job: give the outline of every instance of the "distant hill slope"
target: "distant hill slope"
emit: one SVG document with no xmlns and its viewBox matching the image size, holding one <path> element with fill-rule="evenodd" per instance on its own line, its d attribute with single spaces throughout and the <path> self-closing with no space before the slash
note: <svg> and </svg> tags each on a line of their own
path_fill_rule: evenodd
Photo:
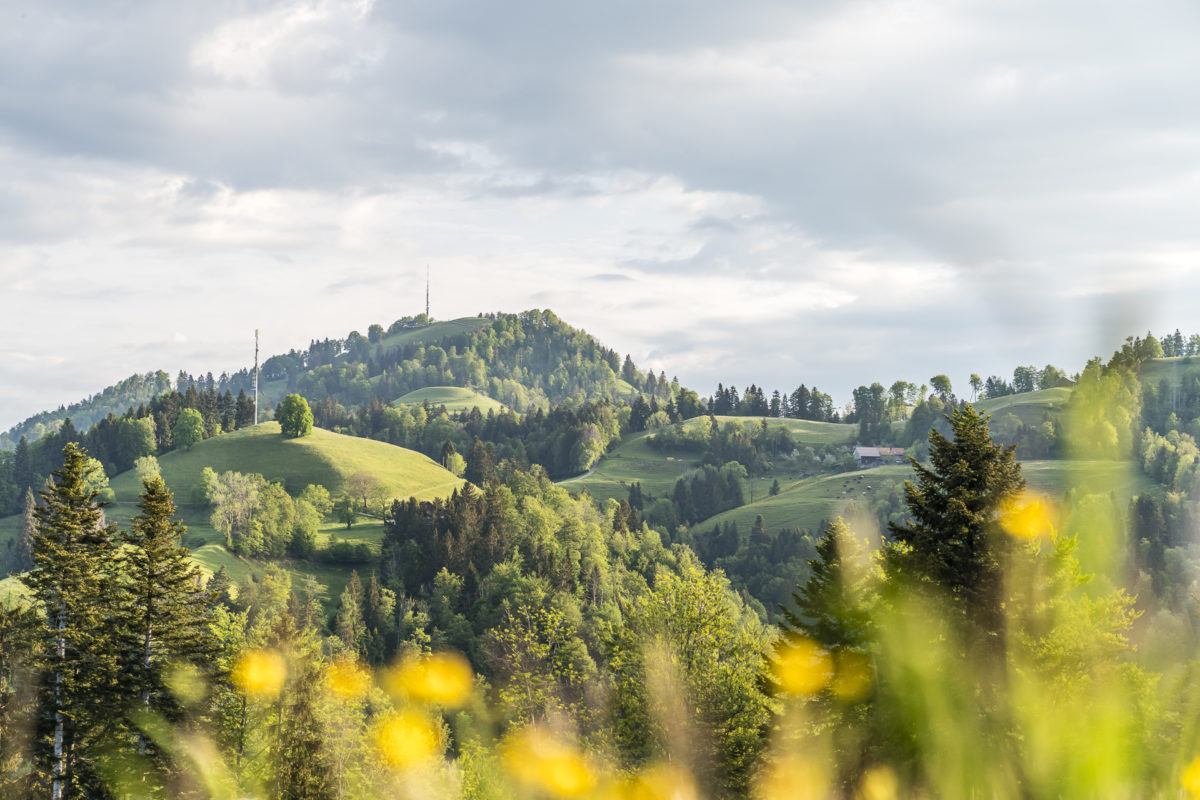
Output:
<svg viewBox="0 0 1200 800">
<path fill-rule="evenodd" d="M 478 407 L 481 413 L 485 415 L 490 411 L 500 412 L 506 407 L 497 400 L 466 388 L 456 387 L 435 386 L 419 389 L 408 393 L 393 401 L 393 406 L 408 405 L 421 405 L 427 401 L 430 406 L 443 406 L 450 412 L 468 411 L 474 407 Z"/>
<path fill-rule="evenodd" d="M 276 422 L 269 422 L 199 442 L 189 451 L 170 452 L 158 459 L 163 477 L 174 492 L 180 516 L 189 529 L 185 542 L 192 549 L 194 559 L 211 573 L 223 566 L 235 580 L 261 569 L 266 562 L 249 561 L 233 554 L 223 547 L 224 538 L 209 523 L 210 508 L 194 502 L 193 491 L 204 468 L 263 474 L 269 480 L 282 482 L 291 494 L 297 493 L 310 483 L 324 485 L 335 498 L 345 490 L 348 478 L 358 472 L 369 472 L 381 481 L 393 497 L 428 499 L 445 496 L 465 483 L 429 458 L 415 451 L 372 440 L 336 434 L 319 428 L 301 439 L 284 439 Z M 110 480 L 117 499 L 106 510 L 108 519 L 127 529 L 142 486 L 131 469 Z M 344 586 L 352 567 L 312 563 L 286 562 L 298 586 L 311 574 L 336 598 Z M 319 539 L 323 544 L 334 534 L 347 541 L 363 541 L 377 546 L 382 536 L 382 523 L 365 517 L 351 529 L 332 521 L 324 525 Z M 0 548 L 17 535 L 19 516 L 0 517 Z M 16 585 L 11 582 L 0 584 L 0 602 L 5 586 Z"/>
<path fill-rule="evenodd" d="M 189 451 L 172 452 L 159 459 L 164 479 L 181 501 L 188 502 L 205 466 L 220 472 L 231 470 L 246 473 L 259 473 L 269 480 L 282 482 L 290 493 L 298 493 L 309 483 L 324 485 L 334 497 L 344 492 L 348 478 L 359 471 L 373 474 L 397 498 L 417 497 L 423 499 L 446 495 L 464 482 L 423 454 L 382 442 L 334 433 L 317 428 L 308 436 L 296 439 L 283 438 L 278 423 L 268 422 L 200 442 Z M 128 471 L 113 478 L 111 484 L 119 502 L 134 502 L 141 489 L 134 471 Z"/>
<path fill-rule="evenodd" d="M 1028 425 L 1037 424 L 1041 422 L 1045 413 L 1049 412 L 1054 419 L 1064 411 L 1072 392 L 1070 388 L 1059 387 L 1004 396 L 992 399 L 985 399 L 972 404 L 978 409 L 993 415 L 993 423 L 1005 415 L 1012 414 Z"/>
<path fill-rule="evenodd" d="M 601 460 L 594 470 L 585 475 L 561 481 L 561 485 L 573 492 L 586 489 L 595 497 L 621 499 L 628 497 L 628 487 L 635 482 L 640 482 L 644 493 L 660 497 L 669 495 L 678 479 L 689 470 L 696 468 L 699 454 L 682 449 L 658 450 L 649 445 L 655 433 L 628 436 Z M 797 445 L 849 445 L 857 433 L 858 425 L 781 418 L 765 418 L 769 427 L 783 427 L 788 429 Z M 763 418 L 736 416 L 716 416 L 719 425 L 735 422 L 747 427 L 759 426 Z M 701 424 L 700 417 L 677 423 L 685 430 Z"/>
<path fill-rule="evenodd" d="M 411 392 L 429 387 L 459 387 L 490 398 L 519 412 L 563 403 L 580 404 L 588 400 L 628 398 L 640 392 L 666 400 L 670 393 L 666 375 L 639 371 L 631 360 L 602 345 L 587 332 L 571 327 L 548 310 L 532 310 L 514 314 L 491 314 L 425 324 L 421 318 L 399 319 L 381 336 L 382 326 L 372 326 L 374 341 L 354 330 L 343 339 L 312 340 L 306 349 L 295 349 L 263 359 L 259 384 L 261 409 L 267 412 L 291 392 L 302 394 L 313 404 L 328 399 L 353 409 L 380 399 L 387 404 Z M 182 373 L 172 379 L 164 372 L 135 375 L 69 407 L 38 413 L 0 435 L 0 448 L 12 449 L 24 433 L 31 441 L 58 428 L 67 416 L 81 433 L 110 413 L 118 415 L 173 388 L 183 393 L 191 385 L 201 392 L 253 394 L 253 371 L 244 367 L 235 372 L 192 376 Z"/>
<path fill-rule="evenodd" d="M 768 532 L 773 535 L 782 528 L 806 528 L 815 536 L 821 534 L 820 524 L 841 515 L 860 524 L 873 516 L 869 507 L 893 492 L 901 492 L 903 482 L 913 477 L 909 465 L 889 465 L 870 469 L 826 475 L 782 484 L 780 495 L 768 496 L 766 491 L 768 480 L 755 480 L 755 501 L 715 516 L 697 525 L 700 531 L 710 531 L 713 526 L 733 522 L 744 532 L 750 529 L 758 515 L 762 515 Z M 1086 493 L 1105 495 L 1113 493 L 1123 508 L 1133 496 L 1151 489 L 1153 482 L 1127 461 L 1087 461 L 1041 460 L 1022 462 L 1022 473 L 1031 489 L 1056 496 L 1073 487 L 1086 487 Z M 867 525 L 875 525 L 873 518 Z"/>
</svg>

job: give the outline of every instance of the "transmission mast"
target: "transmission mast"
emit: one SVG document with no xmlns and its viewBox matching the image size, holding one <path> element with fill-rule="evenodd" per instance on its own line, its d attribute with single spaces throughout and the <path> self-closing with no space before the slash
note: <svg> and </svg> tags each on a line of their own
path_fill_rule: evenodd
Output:
<svg viewBox="0 0 1200 800">
<path fill-rule="evenodd" d="M 427 264 L 426 294 L 425 313 L 427 325 L 431 323 L 430 314 L 430 292 L 429 269 Z"/>
<path fill-rule="evenodd" d="M 254 424 L 257 425 L 259 421 L 259 369 L 258 365 L 259 345 L 259 332 L 256 328 L 255 335 L 254 372 Z"/>
</svg>

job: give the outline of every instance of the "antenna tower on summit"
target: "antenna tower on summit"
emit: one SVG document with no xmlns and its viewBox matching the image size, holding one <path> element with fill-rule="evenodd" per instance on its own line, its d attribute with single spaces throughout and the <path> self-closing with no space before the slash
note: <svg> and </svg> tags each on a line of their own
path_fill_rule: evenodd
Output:
<svg viewBox="0 0 1200 800">
<path fill-rule="evenodd" d="M 259 421 L 259 368 L 258 364 L 259 346 L 259 332 L 256 328 L 255 333 L 254 379 L 254 424 L 257 425 Z"/>
<path fill-rule="evenodd" d="M 426 320 L 427 324 L 430 323 L 430 312 L 429 289 L 430 284 L 429 279 L 429 268 L 427 264 L 426 296 L 425 311 Z"/>
</svg>

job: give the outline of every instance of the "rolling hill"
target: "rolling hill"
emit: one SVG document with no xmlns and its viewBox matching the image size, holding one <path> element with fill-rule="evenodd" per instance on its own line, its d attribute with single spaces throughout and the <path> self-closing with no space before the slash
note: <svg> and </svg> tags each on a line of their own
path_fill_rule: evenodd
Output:
<svg viewBox="0 0 1200 800">
<path fill-rule="evenodd" d="M 455 413 L 469 410 L 474 407 L 478 407 L 481 413 L 485 415 L 490 411 L 499 412 L 507 407 L 495 399 L 463 387 L 435 386 L 420 389 L 407 393 L 394 401 L 393 406 L 410 405 L 421 405 L 426 402 L 431 406 L 444 406 L 448 412 Z"/>
<path fill-rule="evenodd" d="M 224 537 L 209 525 L 209 507 L 194 502 L 193 491 L 204 468 L 263 474 L 268 480 L 280 482 L 294 495 L 310 483 L 324 485 L 335 498 L 345 491 L 349 477 L 360 471 L 374 475 L 394 497 L 428 499 L 447 495 L 465 482 L 420 453 L 377 441 L 337 434 L 317 428 L 301 439 L 284 439 L 276 422 L 268 422 L 200 442 L 189 451 L 170 452 L 158 459 L 165 482 L 174 490 L 180 517 L 189 528 L 185 541 L 197 562 L 211 573 L 223 566 L 235 581 L 266 566 L 263 562 L 246 560 L 224 549 Z M 133 470 L 115 476 L 110 484 L 117 498 L 106 510 L 108 519 L 125 528 L 137 510 L 136 503 L 141 487 Z M 349 577 L 350 568 L 314 563 L 286 562 L 296 586 L 302 586 L 307 576 L 312 574 L 335 599 Z M 381 521 L 364 518 L 352 528 L 333 522 L 323 524 L 317 544 L 325 545 L 333 537 L 378 547 L 384 529 Z M 0 545 L 17 535 L 20 517 L 0 518 Z"/>
<path fill-rule="evenodd" d="M 584 475 L 562 481 L 561 485 L 573 492 L 586 489 L 598 499 L 627 497 L 629 484 L 640 481 L 644 493 L 656 496 L 668 495 L 679 477 L 697 466 L 698 454 L 685 450 L 658 450 L 649 445 L 655 434 L 643 433 L 626 438 L 603 458 L 595 468 Z M 822 422 L 785 418 L 768 418 L 768 427 L 787 427 L 797 445 L 851 445 L 858 430 L 858 425 Z M 747 427 L 761 425 L 761 417 L 716 416 L 719 425 L 735 422 Z M 700 424 L 699 418 L 677 423 L 685 430 Z M 780 473 L 781 480 L 798 480 L 803 473 Z"/>
</svg>

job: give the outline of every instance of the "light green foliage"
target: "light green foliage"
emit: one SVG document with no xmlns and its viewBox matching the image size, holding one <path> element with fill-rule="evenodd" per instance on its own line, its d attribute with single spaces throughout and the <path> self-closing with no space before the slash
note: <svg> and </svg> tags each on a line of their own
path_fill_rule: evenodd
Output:
<svg viewBox="0 0 1200 800">
<path fill-rule="evenodd" d="M 308 484 L 298 498 L 306 502 L 318 516 L 319 520 L 327 519 L 333 508 L 333 502 L 329 492 L 324 486 Z"/>
<path fill-rule="evenodd" d="M 110 482 L 101 463 L 96 459 L 89 457 L 86 459 L 85 472 L 86 476 L 84 483 L 87 491 L 95 493 L 97 500 L 102 503 L 111 502 L 114 498 L 114 494 L 110 486 Z"/>
<path fill-rule="evenodd" d="M 758 685 L 766 663 L 763 654 L 768 635 L 756 618 L 735 598 L 723 577 L 690 565 L 678 576 L 659 571 L 652 590 L 638 598 L 629 612 L 612 664 L 616 676 L 618 713 L 616 736 L 625 753 L 636 761 L 666 757 L 691 765 L 700 773 L 715 768 L 723 791 L 743 795 L 764 748 L 761 733 L 769 718 L 768 702 Z"/>
<path fill-rule="evenodd" d="M 524 604 L 512 610 L 506 603 L 501 624 L 488 631 L 484 638 L 484 646 L 490 663 L 501 682 L 499 700 L 508 718 L 518 724 L 542 721 L 564 713 L 585 723 L 589 712 L 584 700 L 585 685 L 595 677 L 596 666 L 572 624 L 560 610 L 546 607 L 532 608 Z"/>
<path fill-rule="evenodd" d="M 161 477 L 161 470 L 157 459 L 152 455 L 144 455 L 135 460 L 134 465 L 134 470 L 137 477 L 143 484 L 151 479 Z"/>
<path fill-rule="evenodd" d="M 177 448 L 183 450 L 189 450 L 204 438 L 204 421 L 202 415 L 196 409 L 186 408 L 181 411 L 172 430 L 172 444 Z"/>
<path fill-rule="evenodd" d="M 307 401 L 299 395 L 293 393 L 286 396 L 281 404 L 278 419 L 282 436 L 289 438 L 299 438 L 311 434 L 313 427 L 313 416 Z"/>
<path fill-rule="evenodd" d="M 1140 384 L 1133 371 L 1122 366 L 1103 367 L 1095 359 L 1087 365 L 1071 395 L 1065 427 L 1066 442 L 1072 458 L 1112 459 L 1127 458 L 1131 454 L 1133 441 L 1133 424 L 1140 412 Z"/>
</svg>

